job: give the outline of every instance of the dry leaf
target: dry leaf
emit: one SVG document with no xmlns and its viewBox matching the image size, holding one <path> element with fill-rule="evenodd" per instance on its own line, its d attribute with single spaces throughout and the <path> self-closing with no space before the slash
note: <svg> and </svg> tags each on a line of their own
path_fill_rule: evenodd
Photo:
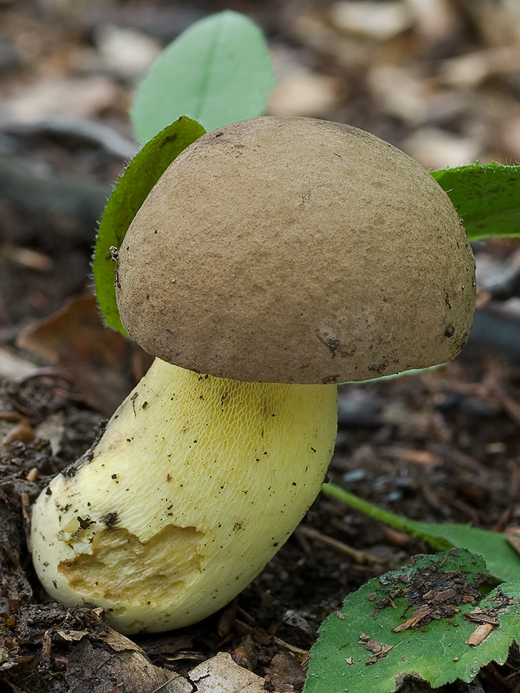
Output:
<svg viewBox="0 0 520 693">
<path fill-rule="evenodd" d="M 59 411 L 52 414 L 36 427 L 35 437 L 49 441 L 53 455 L 58 455 L 62 447 L 63 436 L 65 432 L 65 417 L 63 411 Z"/>
<path fill-rule="evenodd" d="M 54 76 L 38 80 L 33 84 L 22 88 L 12 96 L 4 100 L 2 110 L 4 114 L 19 121 L 28 122 L 58 115 L 67 116 L 72 118 L 93 117 L 104 109 L 109 107 L 117 100 L 118 90 L 113 81 L 103 76 L 94 76 L 86 78 L 66 78 Z"/>
<path fill-rule="evenodd" d="M 346 32 L 362 35 L 374 40 L 383 41 L 391 39 L 409 28 L 412 22 L 412 17 L 406 4 L 402 2 L 379 2 L 370 0 L 362 2 L 351 0 L 341 0 L 332 5 L 330 12 L 332 22 L 338 28 Z"/>
<path fill-rule="evenodd" d="M 95 39 L 99 54 L 106 68 L 114 74 L 126 79 L 132 79 L 141 78 L 145 75 L 160 52 L 161 48 L 157 41 L 140 32 L 130 29 L 120 27 L 110 24 L 103 24 L 95 31 Z"/>
<path fill-rule="evenodd" d="M 38 366 L 34 363 L 15 355 L 9 348 L 0 348 L 0 376 L 12 379 L 17 379 L 29 376 L 37 370 Z"/>
<path fill-rule="evenodd" d="M 116 332 L 107 328 L 103 325 L 95 298 L 89 294 L 69 298 L 62 309 L 19 334 L 17 346 L 29 350 L 53 365 L 58 366 L 67 372 L 74 380 L 80 395 L 89 405 L 109 416 L 128 393 L 133 384 L 129 363 L 132 350 L 136 348 Z"/>
<path fill-rule="evenodd" d="M 269 114 L 283 116 L 298 116 L 323 117 L 327 115 L 332 108 L 336 106 L 339 87 L 335 79 L 311 71 L 304 68 L 299 68 L 282 77 L 277 83 L 270 96 Z"/>
<path fill-rule="evenodd" d="M 480 645 L 483 640 L 490 634 L 494 627 L 492 624 L 486 623 L 478 625 L 469 637 L 465 642 L 469 645 L 476 646 Z"/>
<path fill-rule="evenodd" d="M 195 667 L 189 674 L 191 680 L 196 686 L 196 690 L 200 693 L 265 693 L 264 679 L 237 665 L 228 653 L 220 652 L 214 657 Z"/>
</svg>

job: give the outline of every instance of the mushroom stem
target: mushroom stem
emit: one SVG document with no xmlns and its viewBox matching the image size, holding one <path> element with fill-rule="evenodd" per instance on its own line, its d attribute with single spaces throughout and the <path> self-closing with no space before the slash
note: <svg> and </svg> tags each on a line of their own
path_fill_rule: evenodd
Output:
<svg viewBox="0 0 520 693">
<path fill-rule="evenodd" d="M 195 373 L 156 359 L 148 372 L 111 418 L 104 434 L 94 448 L 58 476 L 39 497 L 32 510 L 31 547 L 37 574 L 50 595 L 65 605 L 91 603 L 105 608 L 110 625 L 122 632 L 158 631 L 181 627 L 202 619 L 228 603 L 257 575 L 294 530 L 319 491 L 332 454 L 336 432 L 336 386 L 240 382 Z"/>
</svg>

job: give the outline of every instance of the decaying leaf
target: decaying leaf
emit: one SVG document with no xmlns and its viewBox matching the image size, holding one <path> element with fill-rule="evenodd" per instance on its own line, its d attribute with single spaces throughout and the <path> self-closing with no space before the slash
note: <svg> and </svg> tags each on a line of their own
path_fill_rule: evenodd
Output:
<svg viewBox="0 0 520 693">
<path fill-rule="evenodd" d="M 79 394 L 85 402 L 107 416 L 111 415 L 117 406 L 130 390 L 133 383 L 129 382 L 129 363 L 133 352 L 137 353 L 138 347 L 129 343 L 118 333 L 105 327 L 102 322 L 96 300 L 92 295 L 86 294 L 69 298 L 60 310 L 21 332 L 17 342 L 18 346 L 28 350 L 55 367 L 60 368 L 72 378 Z"/>
<path fill-rule="evenodd" d="M 196 686 L 196 690 L 200 693 L 265 693 L 264 679 L 237 665 L 228 653 L 221 652 L 214 657 L 195 667 L 190 673 L 190 679 Z"/>
</svg>

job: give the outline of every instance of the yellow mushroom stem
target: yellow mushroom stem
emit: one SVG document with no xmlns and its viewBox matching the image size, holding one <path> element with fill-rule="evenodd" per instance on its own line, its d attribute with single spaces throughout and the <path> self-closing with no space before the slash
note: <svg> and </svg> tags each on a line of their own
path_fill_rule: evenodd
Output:
<svg viewBox="0 0 520 693">
<path fill-rule="evenodd" d="M 37 573 L 48 594 L 66 606 L 88 603 L 103 607 L 112 626 L 123 633 L 169 630 L 197 622 L 227 604 L 254 578 L 288 538 L 318 494 L 332 454 L 336 432 L 336 386 L 330 385 L 251 383 L 200 375 L 156 359 L 149 371 L 112 417 L 103 436 L 92 450 L 55 478 L 32 507 L 31 548 Z"/>
</svg>

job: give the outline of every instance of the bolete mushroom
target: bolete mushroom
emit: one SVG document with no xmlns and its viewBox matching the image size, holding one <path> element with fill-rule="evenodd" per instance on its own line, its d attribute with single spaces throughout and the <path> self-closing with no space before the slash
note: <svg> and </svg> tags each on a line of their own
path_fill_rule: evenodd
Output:
<svg viewBox="0 0 520 693">
<path fill-rule="evenodd" d="M 456 356 L 468 338 L 475 302 L 474 260 L 463 227 L 447 195 L 418 163 L 379 138 L 347 125 L 304 118 L 263 117 L 233 124 L 207 134 L 188 147 L 167 169 L 135 217 L 119 250 L 117 296 L 123 325 L 140 345 L 157 357 L 150 370 L 112 417 L 100 441 L 79 461 L 56 477 L 38 499 L 32 511 L 31 545 L 36 571 L 50 595 L 66 605 L 88 602 L 104 607 L 111 625 L 124 632 L 159 631 L 194 623 L 225 605 L 256 576 L 292 532 L 318 493 L 333 450 L 336 428 L 336 383 L 368 379 L 445 362 Z"/>
</svg>

